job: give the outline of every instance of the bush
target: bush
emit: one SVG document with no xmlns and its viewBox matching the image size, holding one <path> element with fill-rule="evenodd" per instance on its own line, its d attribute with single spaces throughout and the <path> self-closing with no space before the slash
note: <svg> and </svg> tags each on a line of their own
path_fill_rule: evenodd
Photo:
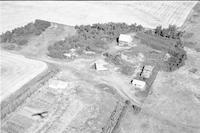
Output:
<svg viewBox="0 0 200 133">
<path fill-rule="evenodd" d="M 21 46 L 25 45 L 29 42 L 27 40 L 23 39 L 21 40 L 17 40 L 19 41 L 15 42 Z"/>
<path fill-rule="evenodd" d="M 175 26 L 177 25 L 169 25 L 169 27 L 167 28 L 162 28 L 162 26 L 157 26 L 154 31 L 154 35 L 155 33 L 156 35 L 168 38 L 176 39 L 180 39 L 183 35 L 184 32 L 176 30 L 179 29 Z"/>
<path fill-rule="evenodd" d="M 4 49 L 11 50 L 15 50 L 16 48 L 15 44 L 10 43 L 2 46 Z"/>
<path fill-rule="evenodd" d="M 176 51 L 169 51 L 169 54 L 172 56 L 168 59 L 169 60 L 165 62 L 166 66 L 166 71 L 173 71 L 179 68 L 185 64 L 185 61 L 187 58 L 186 52 L 182 49 L 176 49 Z"/>
<path fill-rule="evenodd" d="M 42 20 L 35 20 L 35 21 L 34 25 L 37 30 L 41 32 L 48 28 L 51 24 L 50 22 Z"/>
</svg>

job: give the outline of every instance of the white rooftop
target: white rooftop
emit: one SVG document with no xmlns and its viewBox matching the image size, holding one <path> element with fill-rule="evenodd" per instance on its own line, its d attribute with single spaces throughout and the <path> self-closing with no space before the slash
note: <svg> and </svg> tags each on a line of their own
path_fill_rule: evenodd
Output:
<svg viewBox="0 0 200 133">
<path fill-rule="evenodd" d="M 132 39 L 131 35 L 121 34 L 120 33 L 119 40 L 120 41 L 128 42 L 128 43 L 132 42 Z"/>
<path fill-rule="evenodd" d="M 143 91 L 145 89 L 146 83 L 143 81 L 135 79 L 133 79 L 132 84 L 133 86 L 142 90 Z"/>
</svg>

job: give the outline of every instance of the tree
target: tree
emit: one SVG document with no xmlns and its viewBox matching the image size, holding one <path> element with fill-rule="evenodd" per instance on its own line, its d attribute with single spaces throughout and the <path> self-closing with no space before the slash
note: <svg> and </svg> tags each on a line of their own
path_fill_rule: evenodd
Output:
<svg viewBox="0 0 200 133">
<path fill-rule="evenodd" d="M 161 35 L 162 27 L 163 26 L 157 26 L 155 29 L 155 34 L 160 36 Z"/>
<path fill-rule="evenodd" d="M 169 31 L 169 38 L 171 38 L 176 39 L 177 29 L 176 25 L 169 25 L 168 29 Z"/>
<path fill-rule="evenodd" d="M 12 33 L 9 31 L 7 31 L 7 32 L 3 34 L 0 36 L 1 42 L 10 42 L 12 38 Z"/>
</svg>

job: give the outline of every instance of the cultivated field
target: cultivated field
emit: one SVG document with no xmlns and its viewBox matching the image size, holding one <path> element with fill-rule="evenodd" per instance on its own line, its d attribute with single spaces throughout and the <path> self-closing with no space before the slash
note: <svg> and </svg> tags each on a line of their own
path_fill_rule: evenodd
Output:
<svg viewBox="0 0 200 133">
<path fill-rule="evenodd" d="M 16 91 L 25 84 L 32 79 L 42 72 L 47 69 L 47 65 L 44 63 L 39 61 L 28 59 L 23 56 L 14 54 L 1 50 L 1 57 L 0 61 L 1 67 L 1 90 L 0 94 L 1 98 L 0 101 L 4 100 L 6 98 Z"/>
<path fill-rule="evenodd" d="M 170 1 L 172 2 L 166 1 L 157 1 L 153 2 L 147 1 L 121 2 L 34 2 L 29 2 L 24 3 L 16 2 L 0 2 L 1 10 L 1 15 L 0 13 L 1 18 L 0 22 L 2 26 L 0 28 L 0 32 L 4 32 L 12 29 L 26 24 L 36 19 L 40 19 L 45 20 L 52 22 L 56 22 L 74 26 L 74 25 L 87 24 L 109 22 L 125 22 L 129 24 L 132 23 L 137 23 L 149 28 L 154 27 L 158 25 L 162 25 L 165 27 L 171 24 L 176 24 L 177 26 L 181 26 L 192 8 L 196 3 L 196 1 L 182 1 L 178 2 Z"/>
<path fill-rule="evenodd" d="M 190 48 L 192 48 L 199 52 L 200 52 L 200 36 L 199 38 L 200 30 L 200 2 L 198 2 L 194 7 L 184 23 L 181 28 L 186 31 L 184 35 L 184 37 L 185 45 Z"/>
</svg>

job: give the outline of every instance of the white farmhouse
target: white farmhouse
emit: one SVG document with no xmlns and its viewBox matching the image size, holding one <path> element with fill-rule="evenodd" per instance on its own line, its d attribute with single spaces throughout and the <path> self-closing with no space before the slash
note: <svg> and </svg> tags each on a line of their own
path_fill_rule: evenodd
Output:
<svg viewBox="0 0 200 133">
<path fill-rule="evenodd" d="M 118 45 L 121 46 L 129 46 L 131 43 L 133 39 L 131 36 L 132 35 L 120 34 L 119 38 L 118 39 Z"/>
<path fill-rule="evenodd" d="M 131 82 L 131 84 L 136 88 L 138 88 L 142 91 L 144 91 L 146 87 L 146 83 L 143 81 L 135 79 L 134 78 Z"/>
</svg>

